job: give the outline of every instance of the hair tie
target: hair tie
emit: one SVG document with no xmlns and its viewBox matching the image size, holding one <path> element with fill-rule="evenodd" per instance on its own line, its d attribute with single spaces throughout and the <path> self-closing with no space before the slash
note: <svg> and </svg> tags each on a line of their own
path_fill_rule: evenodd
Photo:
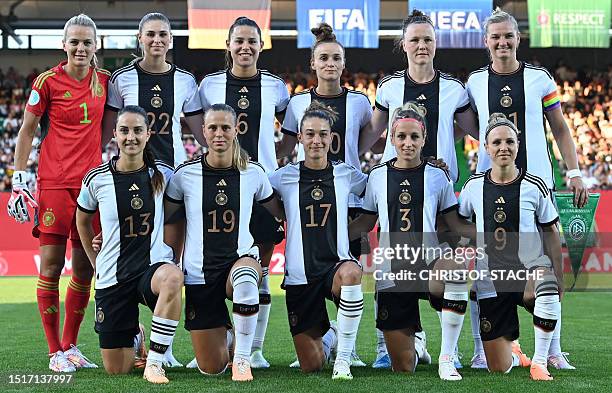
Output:
<svg viewBox="0 0 612 393">
<path fill-rule="evenodd" d="M 403 121 L 410 122 L 414 122 L 418 124 L 421 128 L 423 130 L 425 129 L 424 124 L 419 120 L 412 118 L 399 118 L 395 120 L 392 125 L 392 129 L 394 130 L 399 122 L 405 122 Z"/>
</svg>

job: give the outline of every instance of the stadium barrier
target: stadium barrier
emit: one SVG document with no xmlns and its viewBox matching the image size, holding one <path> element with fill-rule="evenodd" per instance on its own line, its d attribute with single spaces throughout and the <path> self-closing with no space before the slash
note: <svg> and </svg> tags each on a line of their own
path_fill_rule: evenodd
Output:
<svg viewBox="0 0 612 393">
<path fill-rule="evenodd" d="M 38 247 L 38 241 L 31 235 L 32 223 L 18 224 L 5 213 L 4 209 L 10 197 L 10 193 L 0 193 L 0 224 L 0 276 L 35 276 L 39 274 L 40 258 Z M 612 273 L 612 249 L 602 249 L 590 248 L 585 251 L 585 257 L 583 261 L 584 270 L 590 273 Z M 596 217 L 597 232 L 611 234 L 612 230 L 612 190 L 608 191 L 598 191 L 601 195 Z M 269 269 L 271 274 L 282 274 L 284 266 L 284 253 L 285 241 L 276 246 Z M 70 247 L 68 244 L 66 263 L 63 274 L 71 274 Z M 363 257 L 364 271 L 373 271 L 373 264 L 371 258 Z M 565 270 L 569 272 L 569 263 L 564 263 Z M 568 260 L 568 254 L 564 252 L 564 262 Z"/>
</svg>

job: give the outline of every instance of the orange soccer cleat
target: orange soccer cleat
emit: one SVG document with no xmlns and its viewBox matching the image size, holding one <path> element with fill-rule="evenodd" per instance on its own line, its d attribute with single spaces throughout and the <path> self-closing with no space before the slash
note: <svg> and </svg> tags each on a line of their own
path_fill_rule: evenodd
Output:
<svg viewBox="0 0 612 393">
<path fill-rule="evenodd" d="M 512 344 L 512 353 L 513 353 L 518 356 L 519 362 L 519 366 L 522 367 L 528 367 L 532 364 L 530 358 L 522 352 L 520 345 L 517 341 L 513 341 Z"/>
<path fill-rule="evenodd" d="M 535 381 L 548 381 L 553 380 L 553 378 L 548 371 L 546 365 L 536 364 L 538 363 L 532 363 L 530 369 L 530 378 Z"/>
<path fill-rule="evenodd" d="M 248 381 L 253 381 L 253 376 L 251 370 L 251 365 L 247 359 L 237 358 L 232 364 L 232 380 L 241 382 Z"/>
<path fill-rule="evenodd" d="M 143 375 L 143 379 L 154 384 L 165 384 L 169 383 L 169 379 L 165 376 L 165 372 L 161 364 L 157 363 L 150 363 L 146 365 Z"/>
</svg>

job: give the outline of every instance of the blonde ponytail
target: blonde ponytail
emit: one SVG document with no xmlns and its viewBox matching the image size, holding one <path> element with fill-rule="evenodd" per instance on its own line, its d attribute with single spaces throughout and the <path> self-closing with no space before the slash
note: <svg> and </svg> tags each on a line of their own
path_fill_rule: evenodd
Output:
<svg viewBox="0 0 612 393">
<path fill-rule="evenodd" d="M 64 43 L 67 39 L 67 34 L 69 27 L 74 26 L 81 26 L 88 27 L 93 29 L 94 37 L 94 41 L 97 47 L 97 28 L 94 21 L 88 16 L 84 14 L 80 14 L 75 16 L 74 16 L 67 21 L 64 27 Z M 93 68 L 92 75 L 90 83 L 90 88 L 92 96 L 95 97 L 99 89 L 99 79 L 97 73 L 98 66 L 98 62 L 95 52 L 90 64 Z"/>
</svg>

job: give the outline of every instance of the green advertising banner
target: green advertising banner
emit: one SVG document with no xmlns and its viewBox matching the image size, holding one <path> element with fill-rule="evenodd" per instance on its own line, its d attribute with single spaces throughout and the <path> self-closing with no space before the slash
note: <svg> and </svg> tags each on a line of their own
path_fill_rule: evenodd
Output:
<svg viewBox="0 0 612 393">
<path fill-rule="evenodd" d="M 528 14 L 530 47 L 559 47 L 608 48 L 610 43 L 610 28 L 612 0 L 528 0 Z"/>
<path fill-rule="evenodd" d="M 599 200 L 600 194 L 590 194 L 587 204 L 583 208 L 578 208 L 573 205 L 573 194 L 569 193 L 556 193 L 556 199 L 560 220 L 569 256 L 574 277 L 576 279 L 580 270 L 584 253 L 594 221 L 595 213 Z"/>
</svg>

